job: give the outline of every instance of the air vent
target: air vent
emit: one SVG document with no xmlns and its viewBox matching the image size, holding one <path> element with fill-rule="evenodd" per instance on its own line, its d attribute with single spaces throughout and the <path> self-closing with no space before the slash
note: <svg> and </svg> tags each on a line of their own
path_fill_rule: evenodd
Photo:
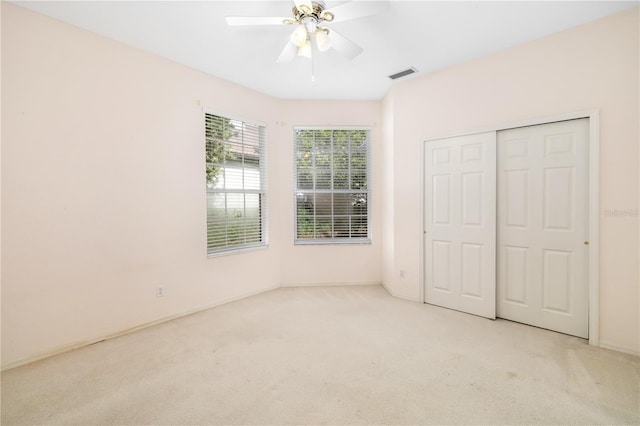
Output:
<svg viewBox="0 0 640 426">
<path fill-rule="evenodd" d="M 389 76 L 389 78 L 393 80 L 412 74 L 417 72 L 417 70 L 415 68 L 411 67 L 411 68 L 404 70 L 395 74 Z"/>
</svg>

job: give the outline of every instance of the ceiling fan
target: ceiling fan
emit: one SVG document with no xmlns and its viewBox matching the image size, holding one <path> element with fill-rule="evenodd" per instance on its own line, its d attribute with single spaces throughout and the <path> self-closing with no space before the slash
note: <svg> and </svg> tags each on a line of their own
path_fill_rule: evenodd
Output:
<svg viewBox="0 0 640 426">
<path fill-rule="evenodd" d="M 295 5 L 292 10 L 292 17 L 226 17 L 226 21 L 229 26 L 271 25 L 288 25 L 296 27 L 276 62 L 289 62 L 297 56 L 311 58 L 314 47 L 320 52 L 324 52 L 332 48 L 351 60 L 363 52 L 362 48 L 333 29 L 328 27 L 327 24 L 344 21 L 374 15 L 384 10 L 388 5 L 388 0 L 382 1 L 352 1 L 327 9 L 323 0 L 294 0 Z"/>
</svg>

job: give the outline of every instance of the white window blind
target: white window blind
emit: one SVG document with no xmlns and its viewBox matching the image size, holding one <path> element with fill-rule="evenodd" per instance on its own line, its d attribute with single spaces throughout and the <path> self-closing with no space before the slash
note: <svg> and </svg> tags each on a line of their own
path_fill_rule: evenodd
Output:
<svg viewBox="0 0 640 426">
<path fill-rule="evenodd" d="M 337 243 L 370 243 L 369 217 L 370 185 L 369 179 L 370 161 L 370 131 L 366 129 L 327 129 L 298 127 L 294 129 L 295 157 L 295 182 L 296 220 L 295 243 L 300 244 Z"/>
<path fill-rule="evenodd" d="M 265 245 L 266 188 L 265 153 L 264 141 L 266 127 L 212 114 L 205 113 L 206 161 L 207 221 L 207 254 L 214 254 Z"/>
</svg>

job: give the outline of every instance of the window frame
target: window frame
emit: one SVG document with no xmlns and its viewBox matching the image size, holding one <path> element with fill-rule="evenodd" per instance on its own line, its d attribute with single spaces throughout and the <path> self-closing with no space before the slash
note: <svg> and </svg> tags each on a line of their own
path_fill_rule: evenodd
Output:
<svg viewBox="0 0 640 426">
<path fill-rule="evenodd" d="M 205 222 L 206 226 L 206 252 L 208 258 L 249 252 L 268 248 L 269 235 L 268 234 L 268 204 L 267 177 L 268 173 L 267 166 L 267 124 L 256 120 L 248 120 L 244 118 L 212 109 L 202 107 L 202 114 L 204 134 L 205 154 L 205 171 L 206 169 L 207 144 L 206 129 L 207 115 L 212 115 L 233 121 L 237 121 L 247 125 L 256 126 L 260 128 L 258 141 L 260 145 L 259 162 L 259 168 L 261 181 L 259 190 L 235 189 L 220 191 L 210 191 L 207 185 L 207 180 L 205 175 L 205 193 L 206 213 L 207 217 Z M 212 249 L 209 249 L 209 222 L 208 218 L 209 214 L 209 205 L 208 196 L 210 192 L 226 194 L 228 193 L 259 194 L 260 204 L 260 232 L 261 242 L 239 244 Z"/>
<path fill-rule="evenodd" d="M 372 213 L 372 176 L 371 172 L 372 166 L 372 148 L 373 126 L 353 125 L 318 126 L 312 125 L 293 125 L 293 139 L 293 225 L 294 245 L 372 245 L 372 223 L 371 219 Z M 298 238 L 298 218 L 297 197 L 300 192 L 309 193 L 324 193 L 333 194 L 355 192 L 350 191 L 330 189 L 318 190 L 302 190 L 298 188 L 298 149 L 296 133 L 299 130 L 316 130 L 320 131 L 361 130 L 367 131 L 366 174 L 366 191 L 357 191 L 367 194 L 367 209 L 366 213 L 367 223 L 367 233 L 366 237 L 311 238 Z M 333 161 L 331 167 L 333 173 Z"/>
</svg>

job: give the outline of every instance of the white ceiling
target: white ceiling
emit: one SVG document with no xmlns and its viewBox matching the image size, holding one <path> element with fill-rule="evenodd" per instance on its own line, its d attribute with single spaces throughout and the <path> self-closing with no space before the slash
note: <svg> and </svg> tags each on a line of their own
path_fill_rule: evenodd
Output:
<svg viewBox="0 0 640 426">
<path fill-rule="evenodd" d="M 485 55 L 511 47 L 639 5 L 639 1 L 500 1 L 496 2 L 428 1 L 391 1 L 385 14 L 330 24 L 339 32 L 364 48 L 364 52 L 350 62 L 332 50 L 315 56 L 315 82 L 311 81 L 311 61 L 304 58 L 296 58 L 292 63 L 275 63 L 292 30 L 290 26 L 248 28 L 244 27 L 227 27 L 225 16 L 290 16 L 294 1 L 108 1 L 104 2 L 64 1 L 31 1 L 14 3 L 74 25 L 275 97 L 293 99 L 381 99 L 394 83 L 387 76 L 413 66 L 423 75 Z M 325 1 L 328 9 L 346 1 Z"/>
</svg>

